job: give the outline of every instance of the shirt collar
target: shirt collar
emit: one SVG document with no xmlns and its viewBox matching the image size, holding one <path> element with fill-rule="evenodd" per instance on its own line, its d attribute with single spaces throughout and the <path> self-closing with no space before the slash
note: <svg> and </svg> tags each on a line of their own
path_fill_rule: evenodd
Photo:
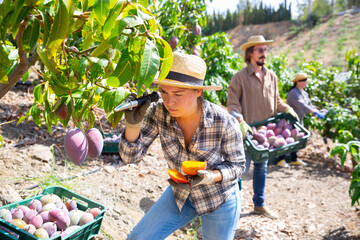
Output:
<svg viewBox="0 0 360 240">
<path fill-rule="evenodd" d="M 251 63 L 249 63 L 247 64 L 248 70 L 248 75 L 250 76 L 255 74 L 255 71 Z M 268 69 L 264 66 L 263 66 L 262 70 L 265 76 L 265 73 L 266 75 Z"/>
</svg>

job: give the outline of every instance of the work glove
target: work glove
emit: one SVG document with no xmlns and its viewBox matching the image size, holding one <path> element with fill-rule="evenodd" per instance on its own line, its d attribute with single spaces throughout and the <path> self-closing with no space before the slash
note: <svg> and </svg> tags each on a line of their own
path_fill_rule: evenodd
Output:
<svg viewBox="0 0 360 240">
<path fill-rule="evenodd" d="M 291 115 L 292 116 L 298 120 L 296 121 L 300 121 L 300 120 L 297 114 L 291 106 L 290 108 L 286 110 L 286 113 Z"/>
<path fill-rule="evenodd" d="M 321 119 L 324 119 L 325 117 L 325 115 L 318 111 L 317 111 L 313 113 Z"/>
<path fill-rule="evenodd" d="M 148 100 L 143 104 L 139 106 L 137 106 L 131 109 L 132 110 L 128 109 L 124 110 L 125 118 L 125 123 L 127 127 L 132 128 L 140 128 L 142 124 L 142 122 L 146 113 L 147 108 L 150 106 L 151 102 L 151 100 Z M 128 99 L 131 101 L 135 99 L 136 99 L 136 93 L 131 93 L 130 97 Z M 148 94 L 149 93 L 145 92 L 142 97 L 144 97 L 148 95 Z"/>
<path fill-rule="evenodd" d="M 215 176 L 211 170 L 198 170 L 197 173 L 197 175 L 193 176 L 189 179 L 189 182 L 192 188 L 193 187 L 200 185 L 205 185 L 212 184 Z"/>
<path fill-rule="evenodd" d="M 253 133 L 253 132 L 251 128 L 245 121 L 242 121 L 238 124 L 240 124 L 240 128 L 243 138 L 245 138 L 245 135 L 247 132 L 248 131 L 252 133 Z"/>
<path fill-rule="evenodd" d="M 177 183 L 172 180 L 173 179 L 168 179 L 168 181 L 172 187 L 176 188 L 185 189 L 189 189 L 196 186 L 201 185 L 203 185 L 212 184 L 214 179 L 214 175 L 211 170 L 198 170 L 197 173 L 197 175 L 193 176 L 188 176 L 188 183 Z"/>
</svg>

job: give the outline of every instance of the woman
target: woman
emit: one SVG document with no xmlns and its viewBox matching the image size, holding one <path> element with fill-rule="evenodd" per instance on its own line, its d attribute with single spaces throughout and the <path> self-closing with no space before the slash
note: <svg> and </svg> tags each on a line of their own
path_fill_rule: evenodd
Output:
<svg viewBox="0 0 360 240">
<path fill-rule="evenodd" d="M 126 128 L 119 145 L 119 153 L 124 162 L 129 163 L 141 160 L 149 147 L 156 138 L 160 138 L 162 149 L 170 169 L 181 171 L 182 162 L 188 160 L 207 161 L 207 170 L 199 171 L 195 177 L 191 178 L 192 184 L 178 184 L 169 179 L 170 185 L 149 211 L 131 232 L 127 239 L 146 240 L 164 239 L 176 230 L 190 222 L 199 215 L 201 219 L 203 239 L 233 239 L 241 208 L 241 198 L 237 179 L 245 171 L 245 160 L 241 134 L 237 121 L 222 108 L 202 99 L 202 90 L 218 90 L 222 87 L 214 86 L 202 86 L 206 71 L 206 64 L 202 59 L 194 55 L 188 55 L 180 53 L 173 53 L 173 64 L 167 77 L 161 81 L 153 81 L 158 84 L 162 100 L 149 106 L 149 102 L 130 111 L 125 110 L 125 118 Z"/>
<path fill-rule="evenodd" d="M 295 111 L 300 119 L 300 123 L 303 124 L 304 115 L 310 113 L 317 116 L 321 119 L 325 117 L 321 112 L 317 110 L 315 106 L 312 104 L 307 92 L 304 90 L 307 86 L 307 82 L 308 76 L 304 73 L 298 73 L 292 81 L 294 84 L 292 88 L 289 91 L 287 95 L 287 104 L 291 106 Z M 297 158 L 297 151 L 290 153 L 290 164 L 293 165 L 306 166 L 306 163 L 298 159 Z M 284 158 L 278 162 L 277 165 L 283 167 L 289 167 Z M 279 157 L 282 158 L 284 157 Z"/>
</svg>

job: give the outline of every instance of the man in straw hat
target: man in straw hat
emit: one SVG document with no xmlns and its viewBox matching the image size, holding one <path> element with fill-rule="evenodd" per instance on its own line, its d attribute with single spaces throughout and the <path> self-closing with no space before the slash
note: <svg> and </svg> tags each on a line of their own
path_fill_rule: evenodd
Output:
<svg viewBox="0 0 360 240">
<path fill-rule="evenodd" d="M 290 89 L 287 95 L 287 102 L 296 112 L 300 119 L 300 123 L 303 124 L 303 119 L 306 114 L 310 114 L 318 116 L 322 120 L 325 116 L 322 112 L 326 113 L 326 110 L 322 110 L 320 111 L 312 104 L 308 94 L 304 89 L 306 88 L 308 77 L 306 73 L 298 73 L 292 81 L 294 84 Z M 307 164 L 301 160 L 297 158 L 297 151 L 290 153 L 290 165 L 301 166 L 306 166 Z M 289 156 L 279 156 L 277 165 L 281 167 L 289 167 L 289 165 L 284 158 Z"/>
<path fill-rule="evenodd" d="M 150 101 L 141 106 L 125 111 L 125 119 L 126 127 L 119 145 L 119 152 L 122 159 L 126 164 L 141 160 L 149 147 L 157 137 L 159 137 L 164 156 L 170 169 L 174 169 L 184 174 L 182 170 L 182 162 L 189 160 L 206 162 L 206 170 L 197 170 L 197 176 L 187 176 L 188 183 L 178 183 L 170 179 L 168 180 L 170 184 L 162 195 L 131 232 L 127 239 L 164 239 L 176 230 L 184 226 L 198 216 L 201 218 L 203 239 L 217 239 L 233 240 L 241 209 L 241 197 L 238 183 L 238 179 L 245 170 L 245 157 L 240 129 L 236 126 L 237 121 L 222 108 L 203 99 L 202 94 L 203 90 L 220 90 L 220 86 L 203 86 L 206 69 L 205 63 L 200 57 L 175 52 L 173 56 L 173 64 L 167 77 L 161 81 L 155 79 L 154 83 L 158 84 L 162 99 L 158 102 L 150 105 Z"/>
<path fill-rule="evenodd" d="M 235 74 L 232 78 L 228 88 L 228 99 L 227 106 L 229 113 L 233 115 L 239 122 L 243 137 L 247 131 L 253 132 L 248 124 L 268 119 L 273 116 L 278 112 L 286 112 L 298 118 L 294 110 L 288 105 L 283 102 L 279 95 L 278 85 L 277 81 L 278 79 L 275 73 L 264 66 L 268 50 L 268 46 L 273 40 L 267 40 L 261 35 L 257 35 L 249 38 L 247 42 L 240 46 L 241 50 L 245 51 L 245 60 L 248 66 Z M 265 187 L 268 158 L 262 162 L 254 162 L 253 184 L 254 192 L 253 199 L 255 212 L 260 213 L 268 217 L 277 218 L 277 214 L 272 212 L 264 203 L 265 197 Z M 249 169 L 251 160 L 249 155 L 246 153 L 246 160 L 247 170 Z"/>
</svg>

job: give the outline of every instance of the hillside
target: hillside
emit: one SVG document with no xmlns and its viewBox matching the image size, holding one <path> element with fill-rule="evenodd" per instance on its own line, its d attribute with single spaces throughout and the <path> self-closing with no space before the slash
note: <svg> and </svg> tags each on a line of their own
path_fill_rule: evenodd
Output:
<svg viewBox="0 0 360 240">
<path fill-rule="evenodd" d="M 264 35 L 266 39 L 273 39 L 274 43 L 270 45 L 271 53 L 275 55 L 286 53 L 288 57 L 288 66 L 294 66 L 303 59 L 307 61 L 314 60 L 323 62 L 325 66 L 345 66 L 344 60 L 346 51 L 360 47 L 360 14 L 346 14 L 341 16 L 334 16 L 310 29 L 306 28 L 296 34 L 292 34 L 293 30 L 300 29 L 300 27 L 288 21 L 259 25 L 239 26 L 227 32 L 231 43 L 234 47 L 235 52 L 239 52 L 243 54 L 239 49 L 242 44 L 252 35 L 260 34 Z"/>
</svg>

